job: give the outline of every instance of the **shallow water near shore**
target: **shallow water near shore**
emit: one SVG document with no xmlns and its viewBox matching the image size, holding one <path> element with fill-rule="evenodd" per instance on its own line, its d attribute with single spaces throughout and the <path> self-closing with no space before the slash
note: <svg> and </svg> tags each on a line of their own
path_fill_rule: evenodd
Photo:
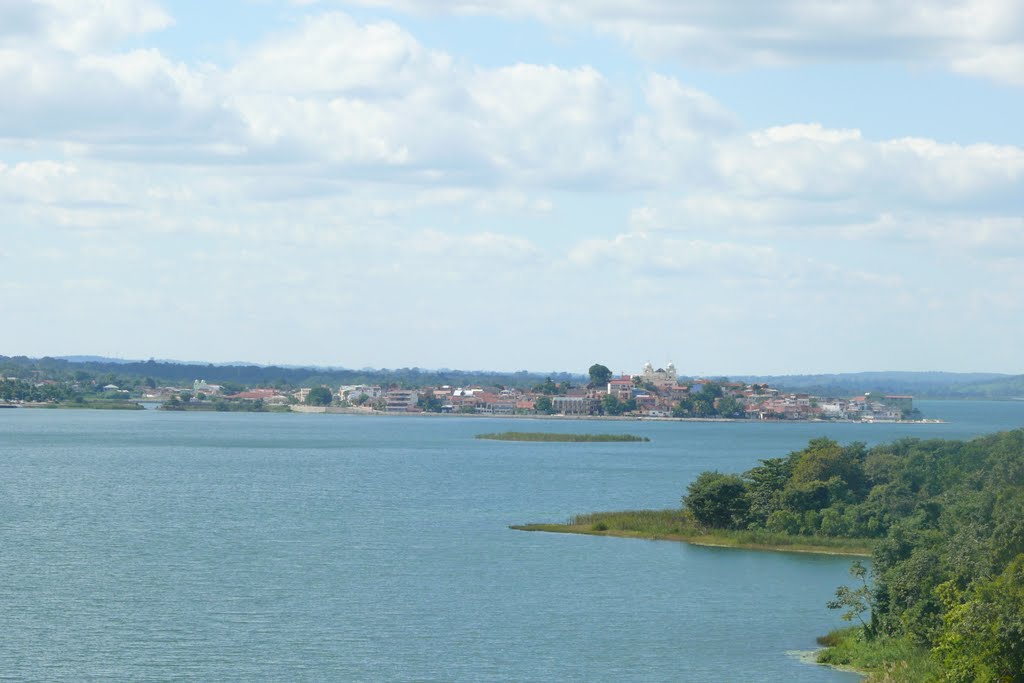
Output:
<svg viewBox="0 0 1024 683">
<path fill-rule="evenodd" d="M 856 681 L 857 675 L 802 663 L 787 652 L 814 649 L 814 637 L 842 623 L 823 606 L 846 576 L 849 558 L 744 551 L 627 539 L 513 532 L 507 524 L 565 520 L 572 514 L 597 510 L 674 507 L 686 485 L 702 470 L 740 471 L 803 446 L 815 436 L 875 443 L 908 436 L 962 438 L 1024 425 L 1024 403 L 921 402 L 922 411 L 949 424 L 588 423 L 585 431 L 647 435 L 651 443 L 512 443 L 475 440 L 475 434 L 508 428 L 506 420 L 318 415 L 9 410 L 0 412 L 0 571 L 1 675 L 22 680 L 153 680 L 534 681 Z M 572 421 L 522 421 L 524 431 L 581 431 Z"/>
</svg>

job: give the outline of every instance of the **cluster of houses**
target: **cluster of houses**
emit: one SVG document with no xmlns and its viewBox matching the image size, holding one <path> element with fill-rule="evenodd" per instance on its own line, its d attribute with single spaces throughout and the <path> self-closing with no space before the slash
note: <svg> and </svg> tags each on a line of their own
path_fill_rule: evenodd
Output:
<svg viewBox="0 0 1024 683">
<path fill-rule="evenodd" d="M 300 403 L 309 392 L 308 388 L 300 389 L 295 392 L 287 392 L 272 388 L 255 388 L 236 393 L 226 393 L 221 385 L 209 383 L 202 379 L 198 379 L 193 382 L 191 390 L 185 387 L 163 386 L 145 390 L 141 397 L 146 400 L 167 400 L 172 397 L 187 395 L 190 402 L 200 402 L 213 398 L 235 400 L 260 400 L 269 406 L 278 405 L 282 406 Z"/>
<path fill-rule="evenodd" d="M 823 398 L 808 394 L 784 392 L 766 385 L 703 379 L 681 379 L 672 362 L 659 369 L 647 362 L 639 374 L 614 376 L 606 384 L 564 388 L 553 394 L 535 390 L 495 387 L 460 387 L 444 386 L 413 389 L 390 389 L 374 385 L 341 386 L 335 396 L 340 405 L 360 407 L 366 411 L 467 413 L 504 415 L 550 413 L 572 416 L 598 415 L 607 411 L 608 396 L 613 397 L 633 415 L 648 417 L 669 417 L 687 413 L 679 407 L 689 399 L 704 395 L 704 385 L 713 384 L 721 395 L 714 399 L 716 407 L 725 397 L 731 397 L 743 416 L 753 419 L 831 419 L 869 421 L 890 421 L 903 419 L 913 410 L 912 397 L 867 395 L 850 398 Z"/>
<path fill-rule="evenodd" d="M 672 363 L 657 369 L 647 362 L 639 374 L 614 376 L 601 385 L 548 387 L 529 389 L 473 386 L 467 387 L 440 386 L 412 389 L 363 384 L 342 386 L 331 390 L 334 405 L 352 411 L 399 413 L 431 412 L 464 414 L 523 415 L 546 413 L 570 416 L 604 415 L 612 405 L 628 415 L 655 418 L 659 417 L 715 415 L 728 404 L 729 416 L 763 420 L 787 419 L 792 420 L 825 419 L 868 421 L 894 421 L 905 419 L 913 409 L 912 396 L 870 395 L 847 398 L 825 398 L 803 393 L 790 393 L 762 384 L 703 379 L 681 379 Z M 266 406 L 306 404 L 311 388 L 303 388 L 288 392 L 269 388 L 259 388 L 224 396 L 219 386 L 197 379 L 192 388 L 193 396 L 222 396 L 227 399 L 261 400 Z M 690 413 L 688 407 L 702 399 L 706 402 L 703 413 Z"/>
<path fill-rule="evenodd" d="M 770 398 L 765 398 L 761 395 L 745 397 L 744 410 L 747 417 L 758 419 L 831 419 L 865 421 L 897 421 L 906 419 L 913 409 L 911 396 L 899 395 L 867 395 L 848 398 L 821 398 L 806 394 L 779 394 L 777 390 L 769 389 L 772 394 Z"/>
</svg>

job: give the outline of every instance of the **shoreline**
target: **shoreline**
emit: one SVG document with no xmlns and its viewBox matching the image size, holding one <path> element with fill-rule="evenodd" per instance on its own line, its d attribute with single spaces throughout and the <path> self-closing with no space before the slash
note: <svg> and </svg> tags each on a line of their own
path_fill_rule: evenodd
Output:
<svg viewBox="0 0 1024 683">
<path fill-rule="evenodd" d="M 818 661 L 818 656 L 830 648 L 824 647 L 820 647 L 812 650 L 794 650 L 786 651 L 786 654 L 795 658 L 803 664 L 825 667 L 839 671 L 858 675 L 865 679 L 872 673 L 849 665 L 835 664 Z"/>
<path fill-rule="evenodd" d="M 871 557 L 871 549 L 863 547 L 833 547 L 816 545 L 812 543 L 777 544 L 767 543 L 743 542 L 727 535 L 703 534 L 662 534 L 638 531 L 618 530 L 614 529 L 596 530 L 587 525 L 552 524 L 535 523 L 519 525 L 508 525 L 510 529 L 520 531 L 557 533 L 639 539 L 644 540 L 681 542 L 697 546 L 771 552 L 783 552 L 858 557 Z"/>
<path fill-rule="evenodd" d="M 634 416 L 541 414 L 448 413 L 416 412 L 385 412 L 355 408 L 327 406 L 300 406 L 290 406 L 291 412 L 304 413 L 362 415 L 383 417 L 388 416 L 438 418 L 448 418 L 459 417 L 473 418 L 556 420 L 650 422 L 686 422 L 772 424 L 808 423 L 817 424 L 947 424 L 947 421 L 934 418 L 926 418 L 918 420 L 861 420 L 839 419 L 831 420 L 815 419 L 769 420 L 737 418 L 697 417 L 655 417 L 639 415 Z"/>
</svg>

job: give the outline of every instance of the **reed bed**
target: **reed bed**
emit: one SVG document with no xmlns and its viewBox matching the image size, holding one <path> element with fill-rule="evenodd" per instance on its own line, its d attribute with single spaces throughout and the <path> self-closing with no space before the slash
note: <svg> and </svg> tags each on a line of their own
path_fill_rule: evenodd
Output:
<svg viewBox="0 0 1024 683">
<path fill-rule="evenodd" d="M 504 432 L 496 433 L 479 434 L 475 438 L 480 439 L 510 441 L 538 442 L 649 442 L 650 438 L 627 434 L 576 434 L 554 433 L 522 432 Z"/>
</svg>

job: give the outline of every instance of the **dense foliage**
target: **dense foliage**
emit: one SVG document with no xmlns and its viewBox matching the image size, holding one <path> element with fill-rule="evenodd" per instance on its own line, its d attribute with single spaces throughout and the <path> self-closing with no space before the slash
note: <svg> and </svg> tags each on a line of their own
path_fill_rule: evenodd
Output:
<svg viewBox="0 0 1024 683">
<path fill-rule="evenodd" d="M 867 640 L 902 640 L 928 651 L 942 681 L 1024 682 L 1024 428 L 968 441 L 906 439 L 869 449 L 859 442 L 844 446 L 828 439 L 813 439 L 806 448 L 782 458 L 769 459 L 740 476 L 707 471 L 690 485 L 682 501 L 696 520 L 712 528 L 781 530 L 796 535 L 877 538 L 872 561 L 873 584 L 841 589 L 830 606 L 845 609 L 847 618 L 865 619 L 861 635 Z"/>
<path fill-rule="evenodd" d="M 0 379 L 0 401 L 10 402 L 14 401 L 37 402 L 75 400 L 80 398 L 80 393 L 64 386 L 52 384 L 43 384 L 39 386 L 23 380 L 15 379 Z"/>
<path fill-rule="evenodd" d="M 327 406 L 332 403 L 333 397 L 331 390 L 325 387 L 313 387 L 309 392 L 306 398 L 306 402 L 308 405 L 319 406 Z"/>
</svg>

